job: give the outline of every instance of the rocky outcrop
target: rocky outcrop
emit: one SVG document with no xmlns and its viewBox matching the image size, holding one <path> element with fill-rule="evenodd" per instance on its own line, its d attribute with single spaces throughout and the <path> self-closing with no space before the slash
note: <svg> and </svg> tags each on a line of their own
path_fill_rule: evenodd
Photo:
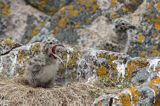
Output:
<svg viewBox="0 0 160 106">
<path fill-rule="evenodd" d="M 44 50 L 44 46 L 51 42 L 59 42 L 65 45 L 66 49 L 61 49 L 59 52 L 59 56 L 64 63 L 58 71 L 56 83 L 58 84 L 65 85 L 65 83 L 74 82 L 85 80 L 87 84 L 94 84 L 98 82 L 104 86 L 114 87 L 123 90 L 122 92 L 110 93 L 109 95 L 105 94 L 96 99 L 93 105 L 134 105 L 145 105 L 149 106 L 154 104 L 158 106 L 159 104 L 159 86 L 160 52 L 160 15 L 159 17 L 160 9 L 160 4 L 158 0 L 129 0 L 131 1 L 123 0 L 0 0 L 0 39 L 0 51 L 0 73 L 9 77 L 21 76 L 26 70 L 26 65 L 34 56 L 39 56 L 41 60 L 45 60 L 45 64 L 48 64 L 49 57 L 41 58 Z"/>
<path fill-rule="evenodd" d="M 84 79 L 89 81 L 86 82 L 90 84 L 96 81 L 100 81 L 104 86 L 110 86 L 123 89 L 127 87 L 134 86 L 128 90 L 128 89 L 121 93 L 117 95 L 122 104 L 128 103 L 133 104 L 141 104 L 143 103 L 150 104 L 154 103 L 156 97 L 159 93 L 159 88 L 157 88 L 159 85 L 159 66 L 160 58 L 156 57 L 152 58 L 133 58 L 128 55 L 116 52 L 112 52 L 101 50 L 91 49 L 77 50 L 73 48 L 66 47 L 66 49 L 60 50 L 59 55 L 64 62 L 64 63 L 59 70 L 57 76 L 57 83 L 62 85 L 66 83 L 78 81 Z M 36 56 L 43 57 L 43 49 L 45 45 L 51 41 L 53 42 L 54 40 L 49 39 L 42 42 L 39 42 L 22 46 L 12 50 L 12 51 L 5 55 L 0 56 L 1 58 L 0 64 L 1 66 L 1 73 L 4 75 L 14 76 L 17 75 L 22 75 L 25 71 L 26 65 L 32 58 Z M 94 104 L 103 103 L 99 101 Z M 136 95 L 141 97 L 131 97 Z M 148 94 L 143 94 L 144 91 Z M 45 59 L 42 57 L 41 61 Z M 45 61 L 48 58 L 46 57 Z M 117 101 L 117 97 L 116 99 L 115 101 Z"/>
</svg>

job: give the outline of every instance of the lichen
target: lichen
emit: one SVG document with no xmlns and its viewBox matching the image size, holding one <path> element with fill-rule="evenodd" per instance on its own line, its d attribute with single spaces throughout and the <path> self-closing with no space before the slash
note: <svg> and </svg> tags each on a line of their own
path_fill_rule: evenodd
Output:
<svg viewBox="0 0 160 106">
<path fill-rule="evenodd" d="M 40 53 L 42 49 L 41 47 L 41 43 L 37 43 L 31 47 L 31 52 L 34 54 Z"/>
<path fill-rule="evenodd" d="M 6 3 L 2 1 L 0 1 L 0 8 L 2 13 L 0 13 L 1 14 L 5 17 L 8 17 L 10 14 L 10 10 L 11 12 L 10 7 L 10 3 Z"/>
</svg>

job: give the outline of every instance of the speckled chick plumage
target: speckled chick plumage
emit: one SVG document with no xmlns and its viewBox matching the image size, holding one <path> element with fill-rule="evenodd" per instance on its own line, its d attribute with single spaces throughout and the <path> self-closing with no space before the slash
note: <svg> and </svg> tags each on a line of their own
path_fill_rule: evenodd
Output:
<svg viewBox="0 0 160 106">
<path fill-rule="evenodd" d="M 43 48 L 44 51 L 41 53 L 32 57 L 27 65 L 27 70 L 25 74 L 25 77 L 28 81 L 31 86 L 36 87 L 47 87 L 51 86 L 56 78 L 56 75 L 59 68 L 59 65 L 61 61 L 59 61 L 60 57 L 59 58 L 57 52 L 60 46 L 60 49 L 62 46 L 58 44 L 55 44 L 57 43 L 50 40 L 47 41 L 45 41 L 45 44 Z"/>
</svg>

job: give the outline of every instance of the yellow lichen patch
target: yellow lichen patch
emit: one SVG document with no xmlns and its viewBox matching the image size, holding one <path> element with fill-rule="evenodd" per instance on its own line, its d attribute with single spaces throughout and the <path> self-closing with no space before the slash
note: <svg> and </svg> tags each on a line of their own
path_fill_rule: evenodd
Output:
<svg viewBox="0 0 160 106">
<path fill-rule="evenodd" d="M 60 33 L 60 28 L 59 27 L 55 27 L 53 33 L 53 34 L 57 35 L 56 34 Z"/>
<path fill-rule="evenodd" d="M 156 7 L 157 7 L 158 12 L 160 12 L 160 3 L 158 3 Z"/>
<path fill-rule="evenodd" d="M 66 67 L 63 66 L 59 67 L 58 72 L 60 73 L 64 73 L 65 72 L 65 68 Z"/>
<path fill-rule="evenodd" d="M 157 78 L 150 81 L 150 85 L 155 85 L 160 84 L 160 77 Z"/>
<path fill-rule="evenodd" d="M 91 3 L 89 1 L 89 0 L 87 2 L 83 1 L 86 2 L 82 4 L 86 6 L 86 7 L 90 7 L 91 5 Z"/>
<path fill-rule="evenodd" d="M 113 61 L 111 60 L 106 60 L 108 65 L 112 65 L 113 63 Z"/>
<path fill-rule="evenodd" d="M 74 6 L 72 4 L 68 6 L 67 9 L 72 10 L 74 9 Z"/>
<path fill-rule="evenodd" d="M 121 102 L 123 106 L 131 106 L 131 98 L 129 94 L 125 94 L 121 93 L 120 95 L 119 93 L 119 97 Z"/>
<path fill-rule="evenodd" d="M 65 28 L 66 24 L 66 18 L 64 17 L 62 18 L 61 18 L 58 25 L 63 28 Z"/>
<path fill-rule="evenodd" d="M 160 97 L 159 95 L 156 99 L 155 104 L 154 102 L 153 106 L 160 106 Z"/>
<path fill-rule="evenodd" d="M 142 34 L 141 33 L 138 37 L 138 42 L 143 43 L 145 40 L 145 36 Z"/>
<path fill-rule="evenodd" d="M 78 55 L 77 54 L 73 54 L 68 64 L 69 67 L 73 67 L 73 66 L 77 65 Z"/>
<path fill-rule="evenodd" d="M 160 16 L 158 17 L 157 18 L 155 21 L 154 25 L 155 29 L 160 30 Z"/>
<path fill-rule="evenodd" d="M 85 21 L 87 24 L 91 23 L 92 21 L 92 19 L 90 18 L 86 18 Z"/>
<path fill-rule="evenodd" d="M 105 66 L 101 66 L 98 70 L 97 68 L 97 75 L 102 78 L 106 77 L 108 73 L 107 68 Z"/>
<path fill-rule="evenodd" d="M 113 61 L 118 59 L 118 56 L 113 55 L 115 54 L 110 54 L 109 57 L 109 59 Z"/>
<path fill-rule="evenodd" d="M 81 25 L 79 21 L 78 23 L 75 24 L 75 28 L 80 28 Z"/>
<path fill-rule="evenodd" d="M 141 59 L 136 60 L 135 63 L 138 67 L 138 68 L 142 68 L 146 67 L 149 63 L 148 63 L 147 59 L 139 58 Z"/>
<path fill-rule="evenodd" d="M 137 105 L 135 104 L 141 99 L 141 95 L 139 91 L 138 93 L 138 89 L 137 91 L 138 87 L 134 87 L 130 89 L 132 96 L 132 101 L 133 105 Z"/>
<path fill-rule="evenodd" d="M 147 56 L 147 52 L 146 51 L 142 51 L 140 54 L 140 58 L 141 57 L 143 58 Z"/>
<path fill-rule="evenodd" d="M 160 85 L 160 78 L 158 77 L 159 78 L 152 79 L 150 82 L 150 86 L 153 90 L 154 88 L 154 90 L 157 96 L 160 92 L 157 85 Z"/>
<path fill-rule="evenodd" d="M 103 106 L 102 101 L 99 101 L 98 106 Z"/>
<path fill-rule="evenodd" d="M 119 17 L 119 14 L 115 12 L 114 11 L 111 15 L 111 17 L 113 20 Z"/>
<path fill-rule="evenodd" d="M 31 50 L 33 54 L 35 53 L 39 53 L 41 50 L 41 44 L 39 43 L 37 43 L 31 47 Z"/>
<path fill-rule="evenodd" d="M 128 75 L 131 76 L 134 71 L 136 71 L 137 68 L 143 68 L 147 66 L 149 64 L 147 60 L 145 59 L 139 58 L 141 59 L 133 60 L 130 62 L 129 62 L 127 66 L 128 66 Z"/>
<path fill-rule="evenodd" d="M 152 54 L 151 52 L 152 56 L 158 56 L 159 54 L 158 50 L 152 50 Z"/>
<path fill-rule="evenodd" d="M 124 6 L 122 9 L 124 13 L 129 13 L 129 8 L 128 10 L 127 6 Z"/>
<path fill-rule="evenodd" d="M 99 56 L 99 58 L 105 58 L 105 53 L 100 53 Z"/>
<path fill-rule="evenodd" d="M 73 16 L 76 17 L 78 16 L 78 10 L 73 10 L 72 13 Z"/>
<path fill-rule="evenodd" d="M 111 0 L 112 7 L 115 7 L 117 3 L 117 0 Z"/>
<path fill-rule="evenodd" d="M 131 63 L 128 63 L 127 67 L 128 71 L 129 79 L 130 77 L 134 71 L 135 71 L 137 67 L 136 66 L 133 62 L 129 62 Z"/>
<path fill-rule="evenodd" d="M 117 59 L 115 58 L 117 57 L 112 57 L 105 62 L 112 67 L 111 68 L 112 71 L 116 71 L 117 73 L 117 65 L 114 63 L 112 62 Z M 113 54 L 113 56 L 114 56 L 114 55 Z"/>
<path fill-rule="evenodd" d="M 2 44 L 12 47 L 17 43 L 13 40 L 8 38 L 6 40 L 5 38 L 2 42 Z"/>
<path fill-rule="evenodd" d="M 85 9 L 82 7 L 80 7 L 80 11 L 83 11 Z"/>
<path fill-rule="evenodd" d="M 19 50 L 18 57 L 18 61 L 21 65 L 22 64 L 28 59 L 29 59 L 29 56 L 25 51 L 21 50 L 20 52 Z"/>
<path fill-rule="evenodd" d="M 19 67 L 21 68 L 17 68 L 17 70 L 16 70 L 19 75 L 23 75 L 25 71 L 25 67 Z"/>
<path fill-rule="evenodd" d="M 42 7 L 46 7 L 48 4 L 49 3 L 48 0 L 41 0 L 40 3 L 41 8 Z"/>
<path fill-rule="evenodd" d="M 39 27 L 35 27 L 32 31 L 32 36 L 36 36 L 40 31 L 40 28 Z"/>
<path fill-rule="evenodd" d="M 93 5 L 92 6 L 93 12 L 97 12 L 95 11 L 100 7 L 96 4 L 95 4 Z"/>
<path fill-rule="evenodd" d="M 154 24 L 156 29 L 159 30 L 160 30 L 160 22 L 157 22 Z"/>
<path fill-rule="evenodd" d="M 0 2 L 0 8 L 2 11 L 2 15 L 5 16 L 9 16 L 10 12 L 10 6 L 9 5 L 2 2 Z"/>
</svg>

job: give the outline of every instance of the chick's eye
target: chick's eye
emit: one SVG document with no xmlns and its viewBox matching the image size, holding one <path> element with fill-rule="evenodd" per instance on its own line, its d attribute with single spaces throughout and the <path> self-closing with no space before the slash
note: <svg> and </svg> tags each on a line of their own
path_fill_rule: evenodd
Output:
<svg viewBox="0 0 160 106">
<path fill-rule="evenodd" d="M 116 25 L 115 28 L 118 28 L 118 25 Z"/>
<path fill-rule="evenodd" d="M 122 23 L 122 25 L 125 25 L 125 23 Z"/>
</svg>

